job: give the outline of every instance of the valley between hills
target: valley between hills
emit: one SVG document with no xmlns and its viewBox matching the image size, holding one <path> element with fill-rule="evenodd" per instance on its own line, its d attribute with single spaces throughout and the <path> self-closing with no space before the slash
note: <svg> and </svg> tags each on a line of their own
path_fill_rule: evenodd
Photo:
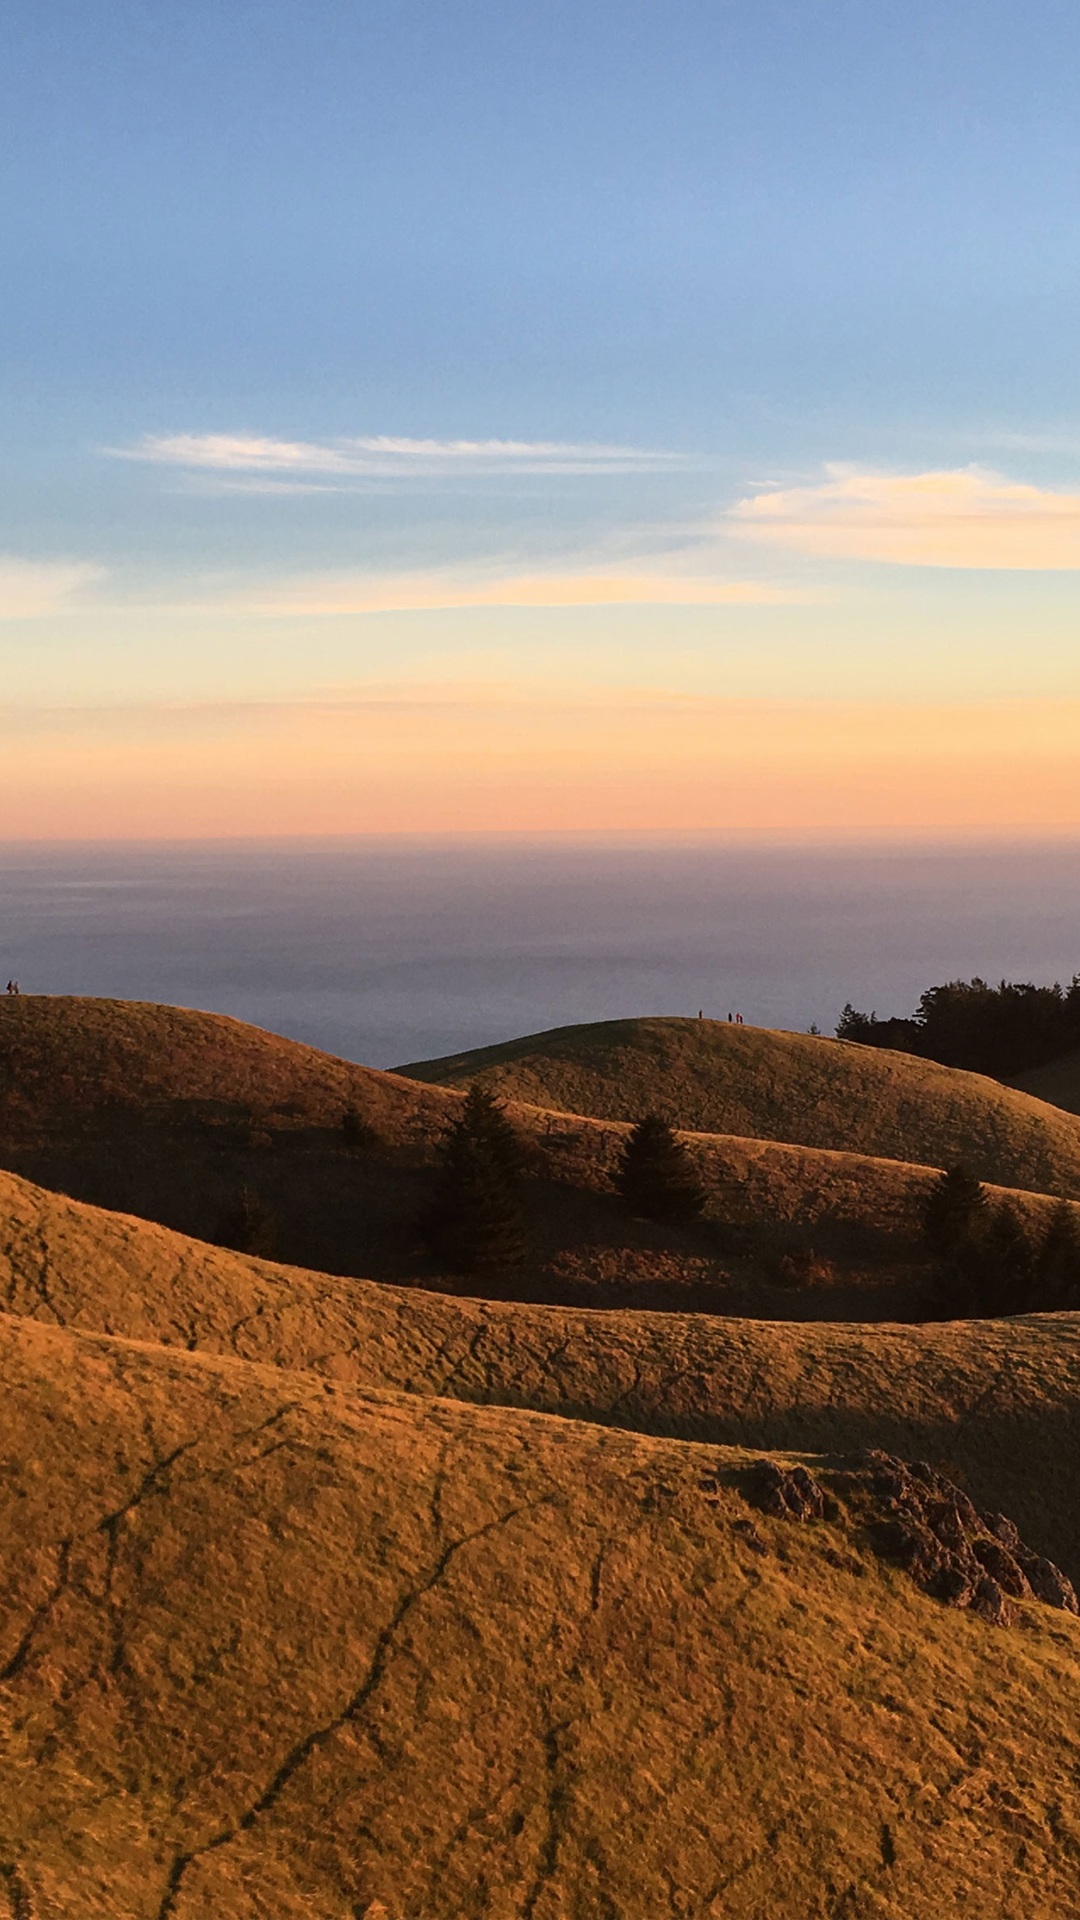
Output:
<svg viewBox="0 0 1080 1920">
<path fill-rule="evenodd" d="M 1080 1117 L 1025 1090 L 900 1054 L 814 1037 L 659 1018 L 569 1030 L 391 1073 L 360 1067 L 216 1015 L 120 1002 L 22 996 L 0 1003 L 0 1512 L 0 1895 L 15 1920 L 520 1920 L 804 1920 L 922 1920 L 943 1910 L 1048 1919 L 1076 1908 L 1080 1871 L 1080 1330 L 1073 1310 L 952 1318 L 933 1305 L 934 1262 L 919 1226 L 942 1169 L 961 1162 L 1035 1234 L 1080 1195 Z M 443 1269 L 416 1226 L 443 1142 L 474 1082 L 496 1093 L 522 1145 L 526 1257 L 511 1270 L 470 1277 Z M 636 1218 L 615 1189 L 630 1123 L 648 1107 L 675 1125 L 706 1199 L 688 1222 Z M 239 1191 L 266 1249 L 221 1244 Z"/>
</svg>

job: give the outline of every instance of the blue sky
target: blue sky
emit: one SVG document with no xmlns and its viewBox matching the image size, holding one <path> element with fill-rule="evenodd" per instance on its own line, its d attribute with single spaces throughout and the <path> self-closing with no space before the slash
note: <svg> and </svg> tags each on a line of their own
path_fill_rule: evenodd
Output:
<svg viewBox="0 0 1080 1920">
<path fill-rule="evenodd" d="M 308 699 L 373 685 L 560 684 L 758 700 L 1080 696 L 1075 585 L 1080 559 L 1080 136 L 1076 111 L 1080 14 L 1065 5 L 855 3 L 479 4 L 68 4 L 10 8 L 0 28 L 3 296 L 0 312 L 0 646 L 9 698 L 27 709 Z"/>
</svg>

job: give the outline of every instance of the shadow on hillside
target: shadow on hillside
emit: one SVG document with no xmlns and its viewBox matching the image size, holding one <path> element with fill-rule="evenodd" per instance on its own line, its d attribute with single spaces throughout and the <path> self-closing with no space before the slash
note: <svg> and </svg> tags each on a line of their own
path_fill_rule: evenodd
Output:
<svg viewBox="0 0 1080 1920">
<path fill-rule="evenodd" d="M 890 1320 L 915 1318 L 925 1277 L 916 1249 L 900 1238 L 849 1222 L 824 1220 L 812 1232 L 777 1223 L 735 1227 L 708 1217 L 682 1229 L 631 1218 L 615 1196 L 536 1176 L 525 1182 L 528 1254 L 523 1267 L 497 1278 L 446 1274 L 432 1262 L 415 1225 L 433 1181 L 431 1147 L 387 1144 L 367 1129 L 351 1143 L 340 1129 L 288 1123 L 269 1129 L 241 1109 L 203 1103 L 197 1115 L 137 1116 L 119 1106 L 5 1145 L 0 1162 L 9 1170 L 81 1201 L 147 1218 L 184 1233 L 307 1268 L 466 1295 L 570 1306 L 747 1315 L 776 1320 Z"/>
</svg>

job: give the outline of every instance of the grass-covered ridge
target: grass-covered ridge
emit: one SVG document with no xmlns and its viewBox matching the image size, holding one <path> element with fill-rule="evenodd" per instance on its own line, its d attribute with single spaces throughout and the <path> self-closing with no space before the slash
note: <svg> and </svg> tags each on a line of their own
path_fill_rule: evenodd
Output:
<svg viewBox="0 0 1080 1920">
<path fill-rule="evenodd" d="M 764 1139 L 942 1167 L 966 1160 L 981 1179 L 1016 1187 L 1080 1196 L 1080 1120 L 999 1082 L 906 1055 L 803 1034 L 680 1018 L 651 1018 L 598 1023 L 558 1029 L 439 1060 L 409 1063 L 397 1071 L 423 1083 L 462 1087 L 474 1080 L 506 1098 L 609 1120 L 632 1121 L 651 1109 L 688 1131 Z"/>
<path fill-rule="evenodd" d="M 875 1556 L 843 1517 L 795 1525 L 747 1504 L 745 1450 L 692 1446 L 519 1411 L 336 1388 L 315 1376 L 125 1342 L 0 1318 L 5 1421 L 0 1429 L 0 1717 L 0 1861 L 12 1913 L 136 1920 L 319 1920 L 387 1914 L 393 1920 L 638 1920 L 654 1912 L 742 1920 L 782 1914 L 926 1920 L 971 1906 L 1000 1920 L 1047 1920 L 1072 1910 L 1076 1885 L 1080 1623 L 1030 1604 L 1022 1626 L 999 1628 L 941 1605 Z"/>
<path fill-rule="evenodd" d="M 610 1312 L 462 1298 L 284 1267 L 187 1239 L 149 1223 L 88 1207 L 0 1174 L 0 1293 L 10 1313 L 44 1323 L 318 1374 L 331 1383 L 533 1410 L 648 1433 L 711 1443 L 848 1452 L 875 1445 L 909 1458 L 927 1457 L 961 1481 L 981 1505 L 1004 1508 L 1036 1549 L 1056 1560 L 1080 1583 L 1080 1318 L 1070 1314 L 921 1326 L 781 1323 L 693 1314 Z"/>
</svg>

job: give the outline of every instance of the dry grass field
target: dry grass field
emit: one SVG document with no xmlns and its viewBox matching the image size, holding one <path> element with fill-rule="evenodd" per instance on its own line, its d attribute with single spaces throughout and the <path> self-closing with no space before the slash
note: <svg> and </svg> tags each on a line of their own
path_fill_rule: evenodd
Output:
<svg viewBox="0 0 1080 1920">
<path fill-rule="evenodd" d="M 814 1036 L 690 1019 L 660 1018 L 617 1021 L 564 1028 L 440 1060 L 412 1063 L 397 1070 L 424 1083 L 463 1087 L 475 1080 L 503 1098 L 610 1120 L 633 1121 L 650 1108 L 689 1131 L 765 1139 L 941 1167 L 964 1161 L 984 1180 L 1018 1188 L 1080 1196 L 1080 1121 L 1041 1100 L 986 1078 L 899 1053 Z"/>
<path fill-rule="evenodd" d="M 853 1316 L 854 1277 L 802 1321 L 744 1312 L 599 1311 L 543 1298 L 466 1298 L 421 1263 L 395 1275 L 389 1249 L 461 1093 L 363 1069 L 210 1015 L 30 997 L 0 1005 L 0 1138 L 7 1165 L 38 1166 L 50 1183 L 0 1172 L 0 1907 L 17 1920 L 934 1920 L 943 1912 L 1049 1920 L 1074 1911 L 1080 1882 L 1080 1619 L 1023 1594 L 994 1621 L 930 1596 L 894 1560 L 851 1475 L 867 1447 L 930 1462 L 976 1503 L 1015 1520 L 1027 1545 L 1080 1580 L 1080 1315 L 897 1326 Z M 556 1273 L 560 1247 L 643 1274 L 700 1269 L 733 1201 L 784 1222 L 910 1241 L 932 1172 L 886 1156 L 699 1131 L 684 1136 L 711 1195 L 697 1245 L 621 1217 L 609 1184 L 626 1123 L 513 1102 L 529 1156 L 535 1278 Z M 140 1215 L 192 1205 L 215 1166 L 262 1172 L 297 1222 L 354 1192 L 352 1265 L 325 1271 L 238 1254 Z M 827 1496 L 823 1516 L 797 1521 L 762 1508 L 761 1461 L 808 1468 Z M 112 1164 L 138 1205 L 117 1213 L 52 1189 L 66 1183 L 106 1191 Z M 370 1128 L 359 1148 L 341 1137 L 346 1107 Z M 1045 1218 L 1049 1199 L 1027 1192 L 1015 1204 Z"/>
<path fill-rule="evenodd" d="M 200 1239 L 215 1239 L 241 1190 L 253 1195 L 268 1217 L 265 1251 L 290 1264 L 324 1271 L 460 1291 L 461 1282 L 438 1269 L 417 1230 L 443 1133 L 461 1106 L 461 1092 L 354 1065 L 221 1016 L 124 1002 L 26 996 L 0 1000 L 0 1167 L 110 1210 L 138 1214 Z M 527 1256 L 523 1268 L 483 1281 L 485 1291 L 522 1300 L 764 1315 L 770 1318 L 910 1318 L 922 1312 L 928 1273 L 918 1222 L 934 1174 L 922 1166 L 860 1152 L 730 1134 L 685 1135 L 709 1197 L 702 1222 L 677 1231 L 632 1219 L 610 1191 L 627 1124 L 510 1101 L 510 1113 L 527 1148 Z M 792 1288 L 781 1267 L 791 1247 L 810 1257 L 811 1284 Z M 867 1050 L 807 1042 L 816 1060 L 875 1059 Z M 348 1144 L 341 1123 L 350 1110 L 361 1125 L 361 1145 Z M 1048 1202 L 1023 1195 L 1020 1210 L 1046 1217 Z M 940 1071 L 947 1080 L 984 1089 L 992 1083 Z M 668 1082 L 657 1072 L 649 1096 L 662 1104 Z M 798 1036 L 757 1035 L 753 1040 L 800 1043 Z M 792 1100 L 800 1082 L 787 1065 Z"/>
<path fill-rule="evenodd" d="M 521 1412 L 335 1386 L 313 1376 L 6 1319 L 0 1320 L 5 1418 L 0 1434 L 3 1742 L 0 1751 L 0 1873 L 12 1915 L 40 1920 L 531 1920 L 766 1919 L 924 1920 L 962 1910 L 1020 1920 L 1072 1911 L 1080 1854 L 1080 1622 L 1032 1602 L 1004 1629 L 940 1605 L 875 1556 L 849 1513 L 801 1525 L 763 1515 L 747 1500 L 747 1454 Z"/>
<path fill-rule="evenodd" d="M 43 1323 L 315 1373 L 334 1383 L 521 1408 L 682 1439 L 769 1448 L 852 1451 L 869 1445 L 942 1464 L 980 1503 L 1008 1510 L 1030 1540 L 1080 1581 L 1080 1316 L 1062 1315 L 906 1327 L 853 1322 L 785 1323 L 698 1314 L 609 1312 L 466 1298 L 283 1267 L 194 1241 L 134 1218 L 107 1214 L 0 1174 L 0 1306 Z"/>
</svg>

